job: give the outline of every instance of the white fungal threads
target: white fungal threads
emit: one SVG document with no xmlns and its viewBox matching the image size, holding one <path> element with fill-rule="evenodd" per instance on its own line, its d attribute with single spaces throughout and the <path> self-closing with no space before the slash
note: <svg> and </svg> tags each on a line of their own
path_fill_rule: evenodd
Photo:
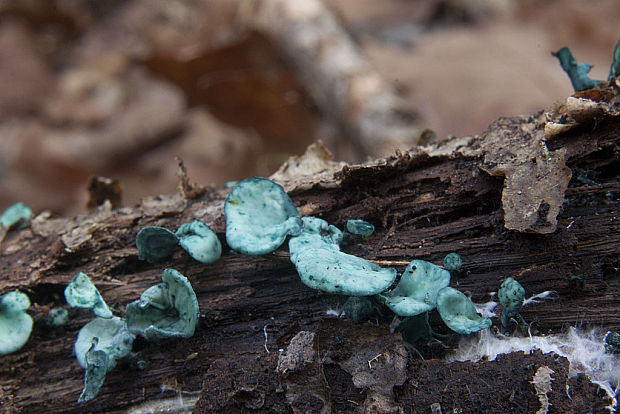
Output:
<svg viewBox="0 0 620 414">
<path fill-rule="evenodd" d="M 542 303 L 542 299 L 547 299 L 554 300 L 560 297 L 556 291 L 545 291 L 543 292 L 535 295 L 527 299 L 525 299 L 522 306 L 526 306 L 530 304 Z"/>
<path fill-rule="evenodd" d="M 555 353 L 568 359 L 569 363 L 569 378 L 583 373 L 594 383 L 607 393 L 611 401 L 607 409 L 614 413 L 617 405 L 616 396 L 620 386 L 620 363 L 615 356 L 605 351 L 605 341 L 594 331 L 582 332 L 571 326 L 566 334 L 549 335 L 545 336 L 515 337 L 496 336 L 488 330 L 484 331 L 477 337 L 464 337 L 459 344 L 457 351 L 452 355 L 448 357 L 448 361 L 477 361 L 485 357 L 492 362 L 498 355 L 515 352 L 530 352 L 537 349 L 545 353 Z"/>
<path fill-rule="evenodd" d="M 268 325 L 264 325 L 263 327 L 264 339 L 264 348 L 268 355 L 270 352 L 267 346 L 268 336 L 267 330 L 266 330 Z"/>
</svg>

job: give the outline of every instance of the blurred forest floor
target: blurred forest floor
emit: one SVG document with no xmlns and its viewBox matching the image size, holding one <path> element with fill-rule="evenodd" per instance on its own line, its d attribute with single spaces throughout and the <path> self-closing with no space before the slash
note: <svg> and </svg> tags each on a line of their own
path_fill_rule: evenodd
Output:
<svg viewBox="0 0 620 414">
<path fill-rule="evenodd" d="M 85 210 L 88 183 L 95 174 L 120 181 L 124 205 L 132 205 L 145 196 L 173 192 L 178 184 L 176 156 L 182 157 L 193 181 L 218 185 L 254 175 L 269 176 L 290 155 L 301 154 L 310 143 L 322 138 L 337 159 L 353 162 L 384 154 L 359 148 L 355 134 L 345 130 L 342 120 L 335 120 L 328 100 L 317 99 L 313 83 L 300 78 L 293 53 L 283 51 L 284 40 L 250 24 L 253 0 L 105 0 L 0 0 L 0 209 L 21 200 L 37 211 L 49 209 L 58 214 L 75 214 Z M 593 79 L 606 79 L 620 19 L 620 3 L 616 0 L 382 0 L 323 0 L 321 6 L 333 16 L 361 55 L 404 103 L 412 133 L 401 145 L 410 147 L 420 142 L 481 133 L 496 117 L 534 113 L 571 94 L 571 84 L 550 52 L 569 45 L 578 61 L 594 64 Z M 349 108 L 340 108 L 345 124 Z"/>
</svg>

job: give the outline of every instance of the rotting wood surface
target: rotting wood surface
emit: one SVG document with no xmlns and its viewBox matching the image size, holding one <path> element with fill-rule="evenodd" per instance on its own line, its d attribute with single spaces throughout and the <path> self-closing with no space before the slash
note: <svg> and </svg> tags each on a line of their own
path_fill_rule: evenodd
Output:
<svg viewBox="0 0 620 414">
<path fill-rule="evenodd" d="M 42 216 L 34 220 L 30 229 L 9 233 L 2 244 L 0 294 L 17 288 L 29 294 L 33 304 L 34 332 L 24 349 L 0 359 L 0 402 L 3 412 L 71 412 L 123 410 L 129 408 L 186 404 L 189 408 L 198 400 L 196 411 L 318 412 L 323 411 L 349 412 L 393 403 L 409 412 L 430 408 L 416 405 L 417 381 L 411 369 L 425 363 L 410 354 L 405 382 L 394 387 L 395 401 L 383 401 L 383 393 L 354 387 L 343 352 L 357 352 L 347 345 L 355 331 L 355 342 L 366 343 L 365 330 L 347 319 L 329 322 L 327 309 L 341 310 L 345 298 L 313 291 L 301 284 L 285 250 L 261 257 L 242 256 L 226 249 L 217 264 L 201 265 L 180 251 L 168 260 L 153 265 L 138 260 L 134 242 L 137 231 L 147 225 L 161 225 L 175 230 L 182 223 L 201 218 L 224 240 L 223 202 L 229 189 L 210 189 L 194 201 L 179 196 L 155 197 L 134 208 L 112 210 L 106 204 L 90 215 L 71 219 L 52 219 Z M 609 115 L 588 120 L 543 141 L 548 151 L 563 151 L 571 176 L 553 233 L 526 233 L 505 229 L 502 194 L 505 178 L 488 175 L 484 149 L 491 146 L 495 130 L 510 127 L 516 135 L 522 130 L 543 130 L 546 113 L 497 121 L 480 137 L 457 139 L 432 148 L 414 150 L 357 166 L 339 166 L 335 175 L 302 185 L 283 182 L 301 211 L 314 214 L 342 228 L 348 218 L 362 218 L 376 224 L 376 234 L 344 250 L 369 259 L 401 260 L 423 259 L 439 264 L 447 252 L 461 253 L 468 276 L 454 277 L 451 285 L 472 295 L 474 302 L 486 302 L 506 276 L 518 278 L 529 295 L 547 290 L 557 291 L 559 299 L 524 308 L 522 315 L 541 332 L 557 332 L 571 325 L 619 330 L 620 206 L 619 159 L 620 119 Z M 86 310 L 70 309 L 71 320 L 65 328 L 48 329 L 43 322 L 51 306 L 65 306 L 63 288 L 79 270 L 89 274 L 117 315 L 147 287 L 159 282 L 162 269 L 172 267 L 189 277 L 199 300 L 201 315 L 194 338 L 155 344 L 136 339 L 133 359 L 110 372 L 96 400 L 78 406 L 76 402 L 83 384 L 83 371 L 73 357 L 73 344 L 80 328 L 93 317 Z M 312 347 L 318 358 L 320 374 L 313 378 L 315 390 L 300 388 L 297 399 L 289 394 L 296 380 L 290 372 L 277 371 L 278 357 L 300 331 L 316 333 Z M 537 407 L 534 388 L 529 395 L 506 396 L 505 408 Z M 429 370 L 438 374 L 432 385 L 446 408 L 447 384 L 441 369 Z M 333 323 L 340 324 L 341 343 L 321 342 L 320 333 L 333 328 Z M 533 230 L 554 225 L 547 215 L 549 208 L 541 204 Z M 386 344 L 401 341 L 388 331 L 389 316 L 376 320 L 386 337 Z M 476 407 L 473 395 L 489 395 L 479 390 L 461 402 L 465 412 Z M 584 291 L 571 284 L 570 276 L 587 274 Z M 464 377 L 482 367 L 477 364 L 465 364 Z M 513 373 L 530 382 L 534 370 Z M 138 359 L 148 362 L 144 370 L 136 369 Z M 581 403 L 592 396 L 588 394 L 578 396 Z M 427 364 L 444 364 L 434 359 Z"/>
</svg>

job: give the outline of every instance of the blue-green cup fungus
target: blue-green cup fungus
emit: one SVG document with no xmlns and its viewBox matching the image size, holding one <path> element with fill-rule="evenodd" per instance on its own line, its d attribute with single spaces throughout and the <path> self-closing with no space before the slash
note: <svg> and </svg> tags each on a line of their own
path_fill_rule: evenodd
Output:
<svg viewBox="0 0 620 414">
<path fill-rule="evenodd" d="M 605 345 L 605 349 L 607 353 L 612 353 L 616 354 L 620 352 L 620 333 L 616 332 L 607 332 L 604 338 Z"/>
<path fill-rule="evenodd" d="M 239 183 L 231 192 L 225 201 L 226 231 L 226 239 L 228 244 L 233 250 L 250 255 L 260 255 L 272 252 L 280 246 L 289 235 L 294 236 L 300 234 L 302 227 L 302 223 L 299 212 L 282 187 L 270 180 L 263 178 L 250 178 Z"/>
<path fill-rule="evenodd" d="M 305 285 L 325 292 L 353 296 L 371 296 L 388 288 L 396 278 L 396 273 L 394 269 L 384 268 L 361 258 L 341 252 L 338 244 L 342 241 L 343 235 L 339 229 L 329 224 L 324 220 L 313 217 L 303 217 L 303 231 L 298 235 L 290 238 L 289 243 L 290 259 L 296 267 L 301 280 Z"/>
<path fill-rule="evenodd" d="M 369 296 L 377 294 L 387 289 L 394 281 L 396 277 L 396 270 L 391 268 L 382 268 L 378 265 L 361 258 L 329 248 L 321 247 L 311 247 L 301 250 L 296 254 L 294 263 L 301 280 L 308 287 L 329 293 L 353 296 Z"/>
<path fill-rule="evenodd" d="M 378 295 L 379 299 L 391 309 L 397 315 L 406 317 L 418 315 L 424 312 L 428 312 L 436 307 L 438 292 L 449 285 L 450 281 L 450 272 L 435 265 L 429 262 L 420 260 L 412 260 L 403 273 L 399 282 L 395 289 Z"/>
<path fill-rule="evenodd" d="M 82 272 L 78 272 L 67 286 L 64 292 L 65 298 L 68 304 L 73 307 L 92 309 L 95 315 L 104 318 L 112 318 L 113 315 L 97 289 L 88 276 Z"/>
<path fill-rule="evenodd" d="M 443 261 L 443 265 L 445 269 L 449 271 L 453 271 L 457 272 L 461 270 L 462 266 L 462 260 L 459 254 L 452 252 L 445 256 Z"/>
<path fill-rule="evenodd" d="M 375 229 L 374 225 L 370 223 L 363 220 L 357 219 L 349 219 L 346 225 L 347 231 L 353 234 L 362 236 L 367 237 L 373 234 Z"/>
<path fill-rule="evenodd" d="M 5 210 L 0 217 L 0 228 L 8 229 L 18 225 L 21 227 L 25 227 L 29 220 L 32 215 L 32 210 L 28 206 L 21 202 L 12 205 Z"/>
<path fill-rule="evenodd" d="M 106 373 L 115 368 L 117 361 L 130 354 L 135 336 L 128 331 L 125 321 L 117 317 L 107 319 L 97 318 L 85 325 L 80 331 L 74 346 L 74 351 L 78 362 L 85 370 L 85 384 L 84 389 L 77 402 L 88 401 L 96 396 L 105 378 Z"/>
<path fill-rule="evenodd" d="M 290 237 L 288 244 L 289 248 L 290 259 L 294 264 L 297 254 L 305 249 L 312 248 L 325 248 L 340 251 L 339 243 L 343 240 L 343 233 L 337 227 L 328 224 L 328 222 L 322 219 L 314 217 L 302 217 L 303 229 L 299 235 Z"/>
<path fill-rule="evenodd" d="M 51 309 L 48 315 L 47 324 L 52 327 L 59 327 L 64 326 L 68 323 L 69 319 L 69 314 L 66 308 L 57 307 Z"/>
<path fill-rule="evenodd" d="M 140 260 L 145 260 L 150 263 L 153 263 L 163 259 L 171 255 L 179 243 L 178 235 L 163 227 L 149 226 L 141 229 L 136 236 L 136 245 L 138 249 L 138 256 Z"/>
<path fill-rule="evenodd" d="M 176 233 L 181 247 L 189 253 L 191 257 L 200 262 L 206 264 L 210 264 L 215 262 L 220 258 L 222 250 L 220 241 L 215 233 L 206 225 L 200 221 L 193 222 L 184 224 L 180 226 Z"/>
<path fill-rule="evenodd" d="M 501 316 L 501 323 L 505 328 L 508 324 L 509 318 L 514 317 L 518 317 L 520 309 L 523 305 L 525 297 L 525 290 L 520 283 L 513 278 L 509 277 L 501 284 L 498 293 L 498 298 L 503 308 Z"/>
<path fill-rule="evenodd" d="M 188 279 L 177 271 L 173 269 L 165 269 L 162 274 L 162 283 L 151 287 L 144 291 L 140 299 L 127 305 L 126 310 L 127 325 L 130 332 L 144 336 L 147 340 L 158 340 L 166 338 L 189 338 L 194 334 L 198 318 L 199 307 L 196 296 Z"/>
<path fill-rule="evenodd" d="M 478 314 L 474 305 L 466 295 L 456 289 L 449 287 L 445 287 L 438 292 L 437 299 L 437 309 L 441 318 L 450 329 L 457 333 L 467 335 L 490 327 L 492 323 L 490 319 L 482 317 Z"/>
<path fill-rule="evenodd" d="M 6 355 L 14 352 L 22 348 L 28 340 L 32 331 L 33 323 L 32 317 L 25 312 L 30 306 L 30 301 L 27 295 L 18 291 L 13 291 L 0 296 L 0 355 Z"/>
</svg>

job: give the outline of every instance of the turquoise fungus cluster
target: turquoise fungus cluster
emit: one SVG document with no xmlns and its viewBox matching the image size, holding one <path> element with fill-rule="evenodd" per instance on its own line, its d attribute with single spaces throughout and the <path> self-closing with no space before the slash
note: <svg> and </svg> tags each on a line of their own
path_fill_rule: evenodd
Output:
<svg viewBox="0 0 620 414">
<path fill-rule="evenodd" d="M 489 328 L 492 320 L 478 314 L 472 301 L 463 293 L 449 285 L 453 275 L 463 275 L 463 261 L 457 253 L 449 253 L 440 266 L 421 260 L 412 260 L 400 275 L 396 269 L 341 251 L 352 241 L 356 242 L 372 235 L 375 229 L 372 223 L 357 219 L 347 220 L 345 232 L 319 217 L 303 217 L 281 186 L 266 178 L 250 178 L 236 184 L 225 201 L 226 241 L 234 252 L 249 255 L 263 255 L 271 253 L 288 243 L 289 258 L 304 285 L 322 292 L 346 296 L 344 313 L 357 323 L 371 319 L 377 307 L 393 313 L 398 324 L 396 328 L 407 342 L 438 335 L 429 326 L 429 313 L 435 311 L 448 328 L 456 334 L 467 335 Z M 92 320 L 80 328 L 74 348 L 77 361 L 84 370 L 84 388 L 77 402 L 89 401 L 97 396 L 109 371 L 114 370 L 122 359 L 131 358 L 134 340 L 138 336 L 158 344 L 170 339 L 191 338 L 195 333 L 199 316 L 198 300 L 189 280 L 177 270 L 168 268 L 162 271 L 161 282 L 144 290 L 138 299 L 126 305 L 124 314 L 108 306 L 99 290 L 86 273 L 78 272 L 63 291 L 68 306 L 89 310 Z M 180 247 L 201 264 L 215 263 L 222 255 L 222 246 L 216 234 L 200 220 L 182 224 L 175 232 L 163 227 L 150 226 L 142 228 L 136 236 L 138 258 L 152 263 L 168 258 Z M 26 343 L 32 330 L 33 320 L 26 312 L 31 303 L 28 296 L 15 290 L 0 297 L 0 355 L 15 352 Z M 504 308 L 502 323 L 517 316 L 523 300 L 517 285 L 508 285 L 509 278 L 498 292 Z M 0 225 L 4 228 L 12 228 L 28 220 L 32 212 L 19 205 L 4 215 Z M 53 308 L 46 320 L 47 327 L 60 327 L 67 324 L 70 316 L 65 308 Z"/>
<path fill-rule="evenodd" d="M 390 290 L 399 275 L 394 268 L 384 268 L 373 262 L 341 251 L 340 247 L 345 235 L 340 229 L 317 217 L 302 217 L 286 193 L 278 184 L 263 178 L 251 178 L 238 184 L 229 195 L 225 203 L 226 221 L 226 239 L 233 250 L 248 254 L 265 254 L 273 252 L 283 244 L 288 236 L 289 256 L 297 271 L 301 281 L 308 287 L 329 293 L 350 296 L 345 305 L 345 313 L 357 322 L 368 319 L 373 312 L 371 298 L 376 298 L 403 319 L 401 326 L 427 327 L 427 323 L 412 323 L 413 320 L 426 321 L 430 311 L 436 309 L 447 327 L 459 334 L 469 334 L 491 327 L 491 320 L 478 315 L 475 306 L 465 294 L 449 286 L 452 271 L 460 271 L 463 262 L 458 254 L 452 253 L 445 257 L 444 268 L 422 260 L 412 260 L 402 274 L 396 287 Z M 374 226 L 362 220 L 348 220 L 346 227 L 348 232 L 357 236 L 370 236 L 374 231 Z"/>
<path fill-rule="evenodd" d="M 174 269 L 165 269 L 162 274 L 162 282 L 145 290 L 139 299 L 127 305 L 124 318 L 114 316 L 100 294 L 98 290 L 86 274 L 79 272 L 68 285 L 65 290 L 65 299 L 70 306 L 91 309 L 96 318 L 81 328 L 74 346 L 74 351 L 79 365 L 85 369 L 84 388 L 77 402 L 89 401 L 97 395 L 105 379 L 106 374 L 115 368 L 118 361 L 129 356 L 136 335 L 141 335 L 147 340 L 159 342 L 168 338 L 189 338 L 194 334 L 198 317 L 198 301 L 190 283 L 187 278 Z"/>
</svg>

